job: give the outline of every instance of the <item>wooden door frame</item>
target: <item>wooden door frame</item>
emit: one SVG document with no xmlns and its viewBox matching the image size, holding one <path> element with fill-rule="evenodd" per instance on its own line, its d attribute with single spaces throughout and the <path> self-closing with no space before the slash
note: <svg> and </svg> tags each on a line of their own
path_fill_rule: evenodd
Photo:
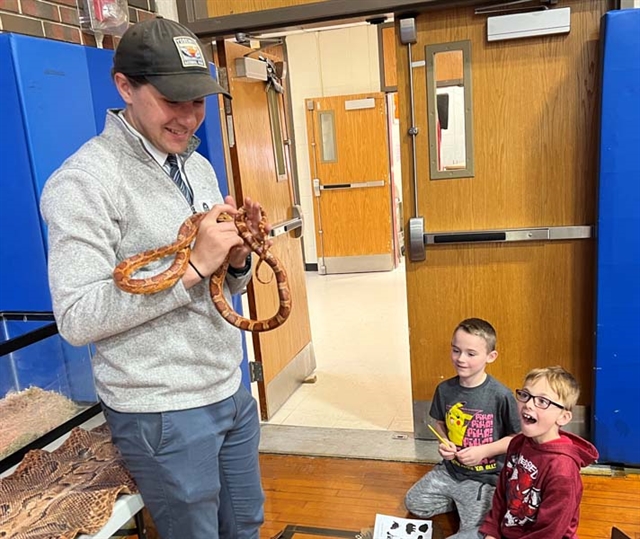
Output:
<svg viewBox="0 0 640 539">
<path fill-rule="evenodd" d="M 179 21 L 190 29 L 201 39 L 207 39 L 232 36 L 238 33 L 257 32 L 292 27 L 310 28 L 329 25 L 333 22 L 360 22 L 390 13 L 400 16 L 413 16 L 418 12 L 486 4 L 486 0 L 361 0 L 355 2 L 351 0 L 325 0 L 302 5 L 236 14 L 212 18 L 208 17 L 206 5 L 202 0 L 177 0 L 177 8 Z"/>
</svg>

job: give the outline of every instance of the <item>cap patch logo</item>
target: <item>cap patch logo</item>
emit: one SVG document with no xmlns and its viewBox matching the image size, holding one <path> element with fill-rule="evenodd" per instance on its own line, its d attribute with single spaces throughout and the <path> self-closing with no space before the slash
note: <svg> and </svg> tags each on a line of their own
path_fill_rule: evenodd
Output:
<svg viewBox="0 0 640 539">
<path fill-rule="evenodd" d="M 206 63 L 202 51 L 198 42 L 193 38 L 186 36 L 174 37 L 173 39 L 181 59 L 182 65 L 186 68 L 191 67 L 206 68 Z"/>
</svg>

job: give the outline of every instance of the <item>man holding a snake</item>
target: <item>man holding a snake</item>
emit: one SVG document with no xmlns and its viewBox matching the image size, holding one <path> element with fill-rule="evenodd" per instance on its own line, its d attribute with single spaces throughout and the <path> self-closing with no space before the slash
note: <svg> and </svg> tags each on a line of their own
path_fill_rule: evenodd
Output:
<svg viewBox="0 0 640 539">
<path fill-rule="evenodd" d="M 199 41 L 188 29 L 170 20 L 154 19 L 133 25 L 124 35 L 114 56 L 113 80 L 127 107 L 109 111 L 103 133 L 87 142 L 50 177 L 42 194 L 41 209 L 48 226 L 50 287 L 59 331 L 72 345 L 96 344 L 93 365 L 96 386 L 113 439 L 135 479 L 162 539 L 256 538 L 263 519 L 263 496 L 258 461 L 259 423 L 256 402 L 241 383 L 241 332 L 223 319 L 211 301 L 206 280 L 228 259 L 229 265 L 225 285 L 227 295 L 241 291 L 251 277 L 251 259 L 233 221 L 219 221 L 220 215 L 238 213 L 232 196 L 223 201 L 212 166 L 195 151 L 199 141 L 194 135 L 205 116 L 205 96 L 226 92 L 210 75 Z M 141 252 L 171 244 L 186 217 L 201 211 L 209 211 L 201 221 L 187 267 L 174 286 L 151 294 L 131 294 L 117 287 L 111 274 L 118 263 Z M 173 264 L 171 258 L 149 263 L 137 275 L 149 280 Z M 246 199 L 247 225 L 258 235 L 261 206 Z"/>
</svg>

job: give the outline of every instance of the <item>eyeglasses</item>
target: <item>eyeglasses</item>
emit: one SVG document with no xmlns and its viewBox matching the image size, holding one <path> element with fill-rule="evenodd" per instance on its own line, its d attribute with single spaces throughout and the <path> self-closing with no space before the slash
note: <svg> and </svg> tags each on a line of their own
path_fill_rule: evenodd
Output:
<svg viewBox="0 0 640 539">
<path fill-rule="evenodd" d="M 545 397 L 539 396 L 535 396 L 531 394 L 527 391 L 522 389 L 516 389 L 515 394 L 518 401 L 525 403 L 532 399 L 534 404 L 537 408 L 544 409 L 548 409 L 551 404 L 561 409 L 566 409 L 563 405 L 557 403 Z"/>
</svg>

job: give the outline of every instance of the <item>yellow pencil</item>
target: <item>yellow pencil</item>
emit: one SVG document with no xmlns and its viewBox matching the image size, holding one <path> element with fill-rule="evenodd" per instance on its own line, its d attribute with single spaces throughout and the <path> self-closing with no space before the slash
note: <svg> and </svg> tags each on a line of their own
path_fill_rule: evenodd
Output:
<svg viewBox="0 0 640 539">
<path fill-rule="evenodd" d="M 427 425 L 430 429 L 440 442 L 446 445 L 450 444 L 449 440 L 446 439 L 442 437 L 438 431 L 429 424 Z"/>
</svg>

